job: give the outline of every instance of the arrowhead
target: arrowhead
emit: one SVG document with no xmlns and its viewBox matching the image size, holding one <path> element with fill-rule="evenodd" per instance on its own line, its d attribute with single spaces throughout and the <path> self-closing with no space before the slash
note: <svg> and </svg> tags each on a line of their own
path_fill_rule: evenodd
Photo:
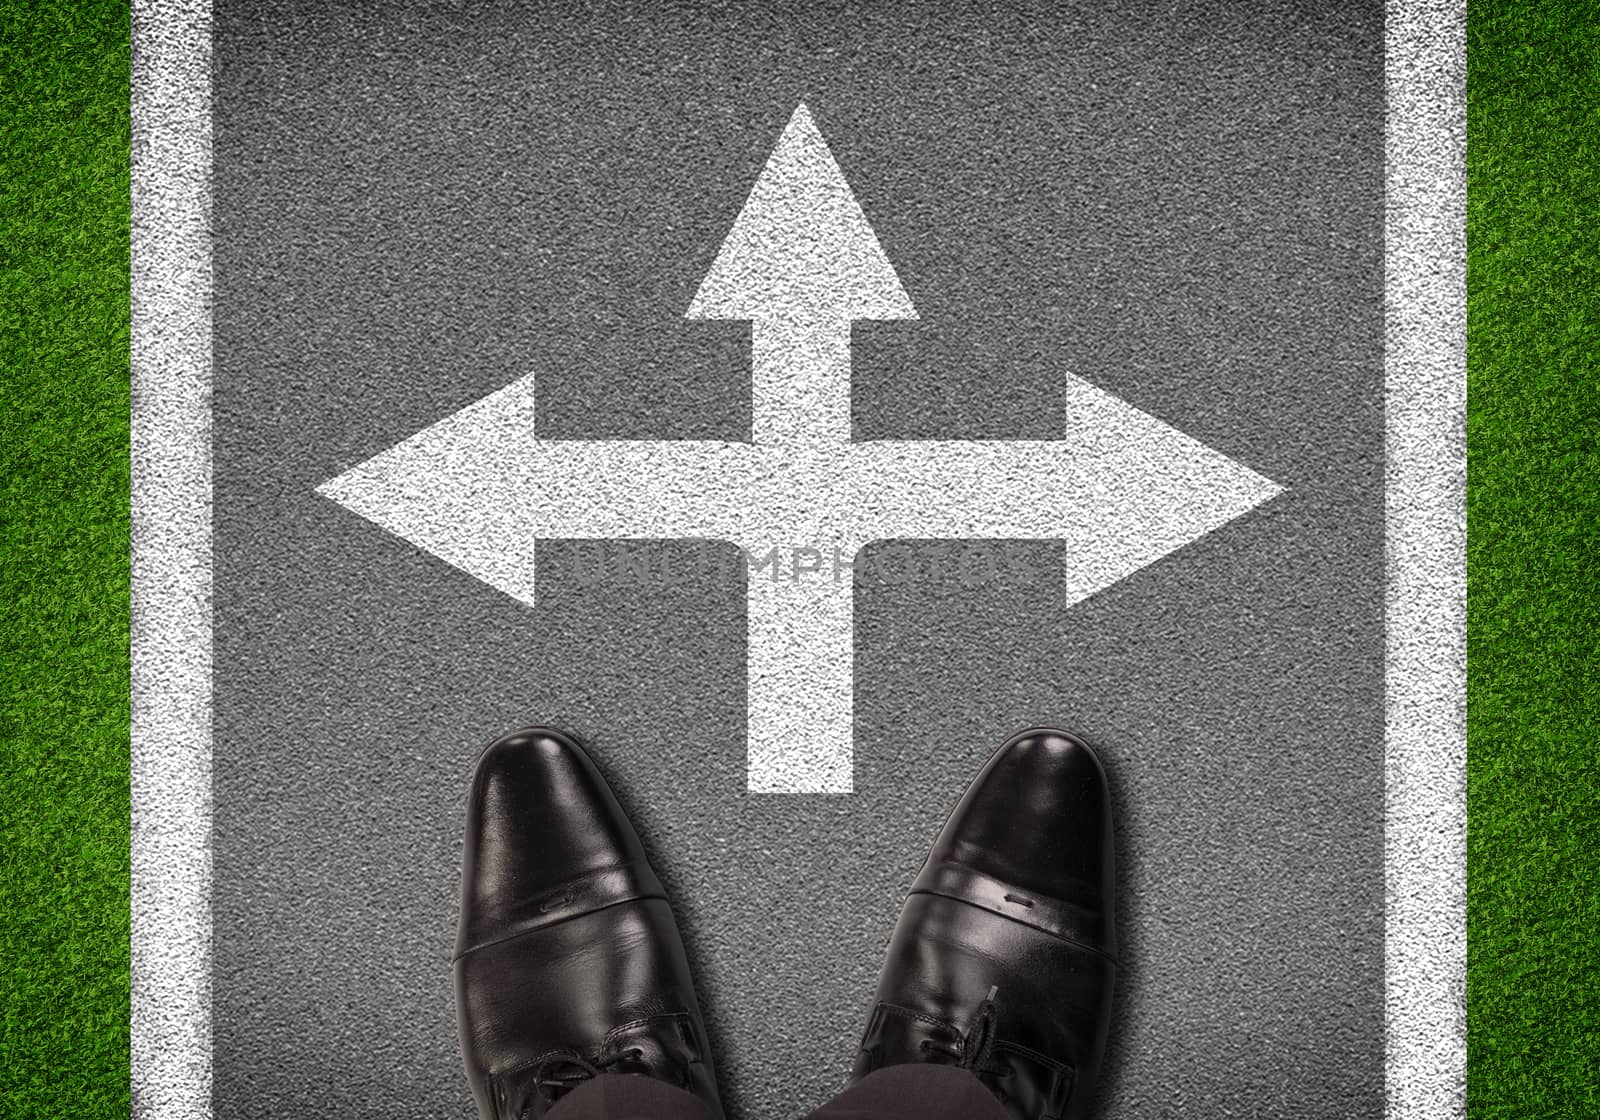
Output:
<svg viewBox="0 0 1600 1120">
<path fill-rule="evenodd" d="M 917 319 L 917 314 L 805 105 L 797 107 L 691 304 L 686 317 L 747 320 L 794 319 Z"/>
</svg>

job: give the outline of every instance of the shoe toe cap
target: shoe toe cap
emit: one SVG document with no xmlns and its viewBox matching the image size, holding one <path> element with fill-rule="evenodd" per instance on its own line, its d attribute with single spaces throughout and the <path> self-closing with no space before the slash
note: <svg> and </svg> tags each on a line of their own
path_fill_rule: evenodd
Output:
<svg viewBox="0 0 1600 1120">
<path fill-rule="evenodd" d="M 533 899 L 561 885 L 608 868 L 646 864 L 643 847 L 612 792 L 588 755 L 566 735 L 549 728 L 531 727 L 501 737 L 487 747 L 478 760 L 471 786 L 463 866 L 462 919 L 479 937 L 491 932 L 496 922 L 522 913 Z"/>
<path fill-rule="evenodd" d="M 1026 731 L 1012 737 L 993 755 L 961 801 L 938 839 L 929 860 L 963 865 L 1004 882 L 1103 916 L 1108 937 L 1114 884 L 1114 846 L 1109 788 L 1103 767 L 1092 748 L 1068 732 L 1045 728 Z"/>
</svg>

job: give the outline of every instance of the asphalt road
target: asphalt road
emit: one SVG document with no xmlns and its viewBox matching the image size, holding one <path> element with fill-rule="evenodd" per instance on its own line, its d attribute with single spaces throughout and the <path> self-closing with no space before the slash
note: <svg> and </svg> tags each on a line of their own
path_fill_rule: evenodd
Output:
<svg viewBox="0 0 1600 1120">
<path fill-rule="evenodd" d="M 649 7 L 472 10 L 436 3 L 336 12 L 318 4 L 217 4 L 215 83 L 215 1101 L 218 1116 L 466 1117 L 471 1109 L 456 1050 L 449 970 L 466 781 L 475 752 L 496 733 L 537 720 L 585 740 L 634 813 L 684 923 L 735 1118 L 793 1118 L 834 1092 L 848 1071 L 892 918 L 930 840 L 980 761 L 1010 732 L 1036 722 L 1075 728 L 1101 750 L 1116 786 L 1124 966 L 1102 1112 L 1114 1117 L 1379 1117 L 1383 1109 L 1382 7 L 1374 4 L 978 8 L 873 6 L 668 13 Z M 745 601 L 722 544 L 639 544 L 665 578 L 591 581 L 592 545 L 541 546 L 539 604 L 528 608 L 316 495 L 317 484 L 533 369 L 539 373 L 541 437 L 746 439 L 750 405 L 748 327 L 681 317 L 785 122 L 800 100 L 808 104 L 921 318 L 855 328 L 853 421 L 856 438 L 1053 438 L 1059 375 L 1073 372 L 1289 488 L 1285 494 L 1073 608 L 1060 605 L 1060 544 L 988 544 L 965 549 L 990 578 L 863 581 L 856 590 L 855 794 L 808 798 L 745 791 Z"/>
</svg>

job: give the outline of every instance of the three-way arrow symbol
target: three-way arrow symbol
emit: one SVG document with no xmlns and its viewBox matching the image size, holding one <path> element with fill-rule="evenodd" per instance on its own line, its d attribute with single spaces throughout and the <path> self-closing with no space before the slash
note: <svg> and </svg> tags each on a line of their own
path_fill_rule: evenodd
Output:
<svg viewBox="0 0 1600 1120">
<path fill-rule="evenodd" d="M 850 427 L 850 328 L 855 320 L 918 317 L 804 104 L 797 108 L 687 312 L 689 317 L 751 321 L 753 394 L 752 441 L 555 441 L 534 439 L 534 376 L 528 375 L 321 485 L 319 492 L 507 594 L 534 603 L 534 539 L 714 539 L 733 542 L 758 559 L 775 547 L 810 549 L 848 561 L 868 542 L 890 539 L 1065 539 L 1065 601 L 1077 602 L 1269 499 L 1280 486 L 1074 376 L 1065 377 L 1063 438 L 1049 441 L 851 441 Z M 756 792 L 848 792 L 852 787 L 853 582 L 832 570 L 803 575 L 776 565 L 752 568 L 748 596 L 748 784 Z M 507 430 L 529 433 L 514 455 L 505 453 Z"/>
</svg>

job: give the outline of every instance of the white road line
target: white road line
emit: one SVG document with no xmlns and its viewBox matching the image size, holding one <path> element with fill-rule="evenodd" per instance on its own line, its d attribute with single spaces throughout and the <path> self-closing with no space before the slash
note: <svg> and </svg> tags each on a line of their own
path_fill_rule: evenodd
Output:
<svg viewBox="0 0 1600 1120">
<path fill-rule="evenodd" d="M 1385 949 L 1387 1113 L 1391 1120 L 1442 1120 L 1465 1116 L 1466 812 L 1465 663 L 1465 5 L 1458 0 L 1392 2 L 1387 8 L 1386 415 L 1386 938 Z"/>
<path fill-rule="evenodd" d="M 211 745 L 211 245 L 211 15 L 205 0 L 135 0 L 132 11 L 132 263 L 131 842 L 131 1113 L 140 1120 L 195 1120 L 211 1115 L 211 936 L 210 897 Z"/>
</svg>

